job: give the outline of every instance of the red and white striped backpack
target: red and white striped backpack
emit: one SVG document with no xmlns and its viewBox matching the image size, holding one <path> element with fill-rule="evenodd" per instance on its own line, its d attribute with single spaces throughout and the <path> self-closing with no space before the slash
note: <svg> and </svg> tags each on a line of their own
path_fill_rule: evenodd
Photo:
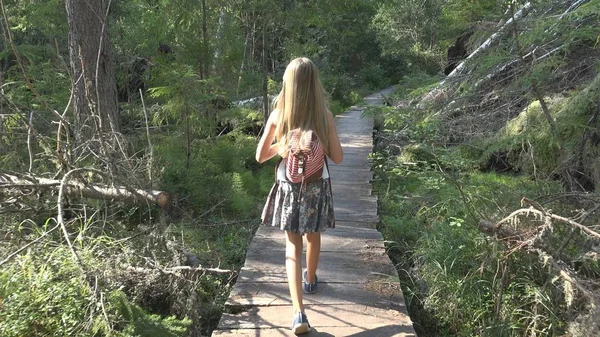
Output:
<svg viewBox="0 0 600 337">
<path fill-rule="evenodd" d="M 322 144 L 314 131 L 310 130 L 302 130 L 298 128 L 290 131 L 289 136 L 286 176 L 287 180 L 293 183 L 306 183 L 314 181 L 322 177 L 323 170 L 325 163 L 325 153 Z"/>
</svg>

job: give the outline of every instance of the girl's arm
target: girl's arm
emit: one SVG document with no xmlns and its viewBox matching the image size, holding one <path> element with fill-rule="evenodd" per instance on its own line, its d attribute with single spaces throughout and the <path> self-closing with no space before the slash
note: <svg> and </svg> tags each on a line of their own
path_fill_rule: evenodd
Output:
<svg viewBox="0 0 600 337">
<path fill-rule="evenodd" d="M 343 152 L 339 138 L 337 133 L 336 126 L 333 115 L 330 111 L 328 111 L 329 129 L 329 158 L 336 164 L 342 163 L 343 157 Z"/>
<path fill-rule="evenodd" d="M 279 148 L 279 144 L 272 144 L 275 136 L 276 126 L 277 112 L 275 109 L 270 115 L 266 123 L 264 131 L 262 136 L 259 142 L 256 152 L 256 159 L 260 164 L 270 159 L 275 156 L 278 152 Z"/>
</svg>

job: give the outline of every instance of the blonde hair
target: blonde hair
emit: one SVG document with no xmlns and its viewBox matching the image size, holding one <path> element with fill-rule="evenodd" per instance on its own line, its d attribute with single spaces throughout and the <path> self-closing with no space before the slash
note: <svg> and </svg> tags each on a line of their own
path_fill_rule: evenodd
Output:
<svg viewBox="0 0 600 337">
<path fill-rule="evenodd" d="M 276 124 L 275 138 L 279 146 L 279 155 L 287 157 L 289 139 L 288 134 L 291 130 L 298 128 L 305 131 L 312 130 L 317 134 L 326 154 L 329 152 L 329 129 L 328 108 L 324 90 L 319 78 L 315 64 L 307 58 L 296 58 L 290 62 L 284 73 L 282 89 L 274 101 L 273 107 L 278 113 Z"/>
</svg>

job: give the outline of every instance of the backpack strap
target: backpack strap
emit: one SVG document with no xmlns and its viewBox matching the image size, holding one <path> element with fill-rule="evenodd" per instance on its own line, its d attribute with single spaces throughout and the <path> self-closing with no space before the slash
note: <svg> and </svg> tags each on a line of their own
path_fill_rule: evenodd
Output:
<svg viewBox="0 0 600 337">
<path fill-rule="evenodd" d="M 331 173 L 329 169 L 328 163 L 328 159 L 326 156 L 324 160 L 325 161 L 325 165 L 327 170 L 329 181 L 329 187 L 330 193 L 332 197 L 332 204 L 333 202 L 333 194 L 331 184 Z"/>
<path fill-rule="evenodd" d="M 278 174 L 278 170 L 281 163 L 283 159 L 283 157 L 281 157 L 278 161 L 276 165 L 275 166 L 274 173 L 275 173 L 274 177 L 275 183 L 278 183 L 278 179 L 277 178 Z"/>
</svg>

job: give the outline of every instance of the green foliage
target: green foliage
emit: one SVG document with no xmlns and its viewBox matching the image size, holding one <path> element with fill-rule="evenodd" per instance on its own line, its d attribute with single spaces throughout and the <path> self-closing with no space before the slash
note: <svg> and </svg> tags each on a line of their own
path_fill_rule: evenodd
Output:
<svg viewBox="0 0 600 337">
<path fill-rule="evenodd" d="M 576 151 L 584 149 L 583 158 L 595 157 L 594 147 L 582 147 L 580 136 L 585 130 L 589 130 L 588 120 L 594 115 L 597 103 L 600 99 L 600 77 L 596 77 L 593 82 L 581 89 L 571 92 L 570 96 L 558 95 L 544 98 L 556 123 L 564 151 L 560 152 L 560 146 L 551 134 L 549 125 L 542 113 L 540 103 L 536 100 L 528 106 L 515 118 L 507 122 L 506 126 L 498 132 L 497 136 L 486 141 L 484 145 L 485 149 L 484 160 L 496 153 L 507 153 L 509 162 L 517 169 L 538 178 L 545 178 L 550 176 L 565 165 L 577 165 L 577 161 L 574 156 L 581 154 Z M 590 176 L 597 180 L 598 173 L 592 161 L 587 166 Z M 570 153 L 572 158 L 566 158 L 561 153 Z"/>
<path fill-rule="evenodd" d="M 86 336 L 84 325 L 86 314 L 85 308 L 93 295 L 84 280 L 79 274 L 76 265 L 72 262 L 70 253 L 63 249 L 56 249 L 51 253 L 47 255 L 48 260 L 42 264 L 39 258 L 29 255 L 22 256 L 16 263 L 2 269 L 0 273 L 0 296 L 2 300 L 0 308 L 0 314 L 3 318 L 0 322 L 0 334 L 7 337 L 52 335 L 57 336 Z M 63 253 L 68 258 L 60 258 Z"/>
<path fill-rule="evenodd" d="M 502 242 L 491 239 L 478 228 L 481 219 L 496 222 L 522 206 L 522 197 L 542 201 L 543 207 L 557 214 L 576 214 L 570 198 L 552 202 L 566 190 L 558 180 L 569 174 L 583 176 L 589 183 L 577 188 L 596 189 L 600 181 L 596 118 L 599 97 L 596 53 L 598 44 L 598 2 L 588 2 L 566 15 L 560 15 L 570 6 L 549 2 L 534 3 L 536 11 L 518 22 L 519 36 L 506 35 L 467 64 L 467 76 L 449 81 L 439 100 L 445 107 L 436 112 L 412 108 L 415 99 L 430 91 L 437 80 L 423 76 L 409 77 L 401 83 L 394 98 L 402 108 L 377 108 L 370 111 L 376 118 L 380 136 L 379 151 L 372 156 L 376 169 L 382 229 L 392 258 L 398 265 L 410 311 L 420 336 L 555 336 L 578 330 L 581 335 L 594 335 L 588 316 L 570 328 L 577 314 L 586 315 L 572 288 L 541 262 L 509 241 Z M 400 11 L 396 9 L 415 6 L 412 2 L 387 1 L 381 6 L 373 26 L 380 40 L 386 42 L 386 53 L 399 53 L 427 64 L 427 49 L 422 47 L 429 38 L 440 53 L 468 28 L 477 27 L 471 41 L 482 42 L 498 28 L 497 19 L 503 16 L 503 3 L 495 1 L 430 3 L 419 10 L 440 8 L 437 25 L 445 28 L 436 36 L 422 33 L 431 27 L 420 27 L 419 11 Z M 554 222 L 550 232 L 542 238 L 548 252 L 564 251 L 563 261 L 576 261 L 585 254 L 585 237 L 566 239 L 572 229 Z M 503 224 L 527 236 L 540 230 L 540 224 L 530 218 L 519 217 L 519 222 Z M 550 125 L 531 87 L 536 84 L 557 127 L 558 139 L 552 135 Z M 582 275 L 597 275 L 597 262 L 586 261 L 584 269 L 572 264 Z M 480 172 L 494 170 L 494 160 L 506 166 L 506 173 Z M 458 145 L 453 144 L 464 138 L 472 140 Z M 524 54 L 526 62 L 516 62 Z M 479 20 L 495 22 L 491 26 Z"/>
<path fill-rule="evenodd" d="M 90 284 L 74 261 L 71 252 L 65 247 L 52 244 L 46 250 L 31 251 L 17 257 L 0 271 L 0 314 L 3 318 L 0 322 L 0 333 L 6 337 L 39 336 L 136 336 L 140 337 L 161 336 L 184 336 L 191 322 L 187 319 L 181 320 L 171 317 L 163 318 L 157 315 L 150 315 L 137 305 L 131 303 L 120 290 L 115 289 L 104 295 L 94 290 L 94 284 Z M 99 264 L 91 250 L 80 252 L 87 265 Z"/>
<path fill-rule="evenodd" d="M 109 301 L 116 311 L 123 322 L 127 325 L 123 330 L 122 335 L 127 336 L 152 337 L 156 336 L 177 337 L 186 336 L 191 322 L 188 318 L 180 320 L 172 316 L 164 318 L 158 315 L 153 314 L 149 314 L 140 307 L 134 304 L 130 303 L 126 296 L 120 291 L 113 291 L 109 297 Z"/>
<path fill-rule="evenodd" d="M 486 0 L 473 2 L 468 0 L 455 0 L 446 2 L 441 11 L 441 21 L 444 28 L 444 38 L 450 38 L 455 37 L 463 33 L 467 30 L 472 29 L 474 24 L 478 22 L 492 21 L 496 21 L 503 8 L 505 2 L 497 0 Z"/>
<path fill-rule="evenodd" d="M 215 205 L 219 206 L 218 210 L 226 217 L 234 217 L 238 215 L 257 216 L 255 204 L 265 197 L 268 192 L 267 184 L 272 182 L 272 168 L 268 167 L 261 168 L 253 161 L 257 143 L 255 138 L 239 134 L 230 134 L 214 139 L 198 140 L 193 145 L 192 155 L 189 169 L 185 168 L 186 155 L 179 136 L 161 137 L 157 144 L 156 152 L 160 159 L 161 181 L 164 189 L 184 200 L 187 206 L 199 214 L 209 209 Z"/>
<path fill-rule="evenodd" d="M 531 310 L 533 305 L 545 308 L 543 313 L 537 312 L 543 319 L 539 324 L 547 329 L 559 329 L 564 324 L 553 310 L 561 300 L 551 296 L 550 290 L 537 285 L 538 280 L 530 278 L 529 270 L 522 266 L 536 264 L 532 261 L 511 264 L 510 274 L 519 280 L 521 288 L 509 289 L 502 299 L 503 312 L 499 315 L 492 310 L 498 300 L 497 295 L 503 293 L 499 290 L 496 275 L 496 263 L 503 260 L 502 248 L 486 239 L 477 228 L 480 214 L 497 217 L 518 205 L 521 196 L 544 194 L 557 189 L 555 184 L 535 184 L 524 178 L 515 178 L 493 174 L 478 174 L 471 172 L 457 176 L 455 167 L 447 167 L 444 172 L 436 168 L 435 160 L 414 163 L 390 162 L 377 174 L 384 177 L 379 185 L 382 220 L 381 227 L 386 239 L 396 244 L 391 245 L 393 257 L 397 262 L 408 259 L 413 265 L 410 277 L 416 285 L 407 284 L 408 301 L 421 306 L 423 310 L 435 313 L 440 335 L 455 334 L 461 336 L 483 335 L 492 336 L 505 335 L 509 336 L 518 335 L 527 329 L 529 323 L 541 318 L 525 313 Z M 499 320 L 509 322 L 511 326 L 500 329 L 497 325 Z M 529 298 L 526 302 L 515 301 L 519 298 Z M 426 288 L 419 288 L 418 284 L 427 284 Z M 415 314 L 414 319 L 419 320 L 419 314 Z M 453 153 L 454 161 L 458 153 Z"/>
<path fill-rule="evenodd" d="M 149 186 L 144 173 L 153 172 L 152 187 L 167 191 L 174 201 L 168 215 L 116 202 L 69 199 L 67 216 L 87 218 L 69 225 L 78 236 L 74 243 L 91 275 L 99 274 L 98 283 L 82 274 L 63 242 L 57 236 L 42 242 L 0 269 L 0 336 L 183 336 L 200 325 L 202 334 L 209 335 L 218 321 L 231 286 L 227 277 L 203 277 L 196 283 L 186 283 L 186 292 L 196 295 L 202 305 L 195 311 L 177 311 L 178 318 L 158 315 L 152 303 L 152 286 L 167 288 L 176 286 L 159 278 L 149 278 L 170 284 L 143 285 L 119 268 L 122 264 L 136 266 L 151 258 L 166 266 L 178 261 L 184 249 L 196 255 L 202 265 L 236 269 L 243 264 L 246 249 L 256 227 L 260 209 L 273 182 L 273 161 L 261 166 L 253 160 L 264 112 L 230 105 L 240 98 L 261 95 L 265 61 L 269 94 L 278 93 L 282 71 L 292 57 L 309 56 L 318 64 L 326 90 L 331 93 L 331 110 L 337 114 L 360 102 L 364 92 L 393 83 L 405 69 L 402 59 L 382 56 L 373 30 L 368 29 L 377 5 L 364 0 L 279 3 L 271 0 L 222 2 L 210 0 L 193 2 L 180 0 L 111 2 L 109 22 L 111 55 L 116 67 L 120 103 L 123 132 L 121 152 L 133 162 L 131 175 L 118 180 L 130 186 Z M 26 124 L 30 111 L 34 112 L 33 126 L 39 134 L 32 138 L 33 172 L 48 177 L 64 175 L 56 169 L 57 118 L 40 100 L 72 121 L 71 94 L 68 29 L 64 1 L 5 0 L 10 29 L 27 75 L 42 98 L 36 97 L 25 83 L 22 71 L 6 41 L 0 45 L 1 92 L 0 167 L 26 172 L 29 159 Z M 43 192 L 33 204 L 44 204 L 41 213 L 21 215 L 37 219 L 55 213 L 54 196 Z M 147 111 L 153 150 L 152 162 L 145 162 L 149 152 L 145 131 Z M 15 247 L 32 238 L 27 232 L 9 233 Z M 65 153 L 77 158 L 81 153 L 63 143 Z M 140 88 L 147 106 L 143 109 L 138 95 Z M 88 165 L 88 161 L 73 160 L 72 166 Z M 202 38 L 205 24 L 207 39 Z"/>
<path fill-rule="evenodd" d="M 395 97 L 399 97 L 413 99 L 421 97 L 424 94 L 428 92 L 436 86 L 440 80 L 438 76 L 433 76 L 423 73 L 419 72 L 419 73 L 412 74 L 404 77 L 398 85 L 398 89 L 395 94 Z"/>
<path fill-rule="evenodd" d="M 379 108 L 376 114 L 382 116 L 381 139 L 394 139 L 402 145 L 401 152 L 396 154 L 393 146 L 382 147 L 381 152 L 372 155 L 378 179 L 374 187 L 379 195 L 381 220 L 380 228 L 388 242 L 388 249 L 393 260 L 399 264 L 404 293 L 419 334 L 441 336 L 517 336 L 534 334 L 555 335 L 564 333 L 566 326 L 566 300 L 559 286 L 549 285 L 551 278 L 532 256 L 518 252 L 505 257 L 505 247 L 500 243 L 490 239 L 478 229 L 477 223 L 482 219 L 498 220 L 520 206 L 521 197 L 553 194 L 561 190 L 558 182 L 530 180 L 528 176 L 518 176 L 479 172 L 479 158 L 485 149 L 467 144 L 446 148 L 429 145 L 435 138 L 430 131 L 423 131 L 422 123 L 431 117 L 426 112 L 410 109 Z M 505 288 L 498 272 L 505 266 L 511 281 Z M 542 118 L 535 106 L 528 110 L 538 118 Z M 531 118 L 528 125 L 539 127 Z M 404 96 L 411 92 L 404 89 Z"/>
</svg>

